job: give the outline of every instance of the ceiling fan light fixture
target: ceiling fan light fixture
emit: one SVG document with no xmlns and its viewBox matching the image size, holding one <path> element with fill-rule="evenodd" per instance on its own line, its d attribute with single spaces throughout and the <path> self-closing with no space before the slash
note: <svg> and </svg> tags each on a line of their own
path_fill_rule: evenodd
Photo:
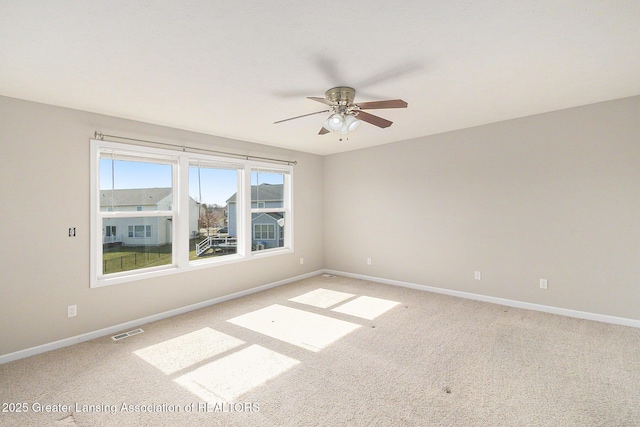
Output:
<svg viewBox="0 0 640 427">
<path fill-rule="evenodd" d="M 344 124 L 344 128 L 345 126 L 347 128 L 347 132 L 350 132 L 356 130 L 359 126 L 361 122 L 354 116 L 350 114 L 345 117 Z"/>
<path fill-rule="evenodd" d="M 341 129 L 343 125 L 344 121 L 344 119 L 342 115 L 337 113 L 329 117 L 328 121 L 328 125 L 331 130 L 333 131 L 337 131 Z"/>
</svg>

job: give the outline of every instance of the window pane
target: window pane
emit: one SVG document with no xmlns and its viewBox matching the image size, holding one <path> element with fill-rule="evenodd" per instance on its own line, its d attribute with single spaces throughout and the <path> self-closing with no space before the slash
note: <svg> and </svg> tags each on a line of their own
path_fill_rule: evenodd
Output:
<svg viewBox="0 0 640 427">
<path fill-rule="evenodd" d="M 284 234 L 285 214 L 282 212 L 270 212 L 266 213 L 252 213 L 252 228 L 253 232 L 252 239 L 252 250 L 255 251 L 274 248 L 284 247 Z"/>
<path fill-rule="evenodd" d="M 234 168 L 212 167 L 193 165 L 189 167 L 189 197 L 190 225 L 189 229 L 190 249 L 189 260 L 197 260 L 237 253 L 238 221 L 237 203 L 238 181 L 238 171 Z"/>
<path fill-rule="evenodd" d="M 261 208 L 284 208 L 283 200 L 284 173 L 253 171 L 251 174 L 251 191 L 252 209 Z"/>
<path fill-rule="evenodd" d="M 172 164 L 151 162 L 110 159 L 109 153 L 103 153 L 100 162 L 100 211 L 105 212 L 142 211 L 169 210 L 172 203 Z"/>
<path fill-rule="evenodd" d="M 172 264 L 172 217 L 160 217 L 124 218 L 111 218 L 103 219 L 103 239 L 102 270 L 104 275 L 124 271 L 140 269 L 163 265 Z"/>
</svg>

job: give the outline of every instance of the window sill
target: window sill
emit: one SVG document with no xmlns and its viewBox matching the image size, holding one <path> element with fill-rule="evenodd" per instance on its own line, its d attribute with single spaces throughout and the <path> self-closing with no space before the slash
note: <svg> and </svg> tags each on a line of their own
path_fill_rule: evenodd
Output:
<svg viewBox="0 0 640 427">
<path fill-rule="evenodd" d="M 96 288 L 124 283 L 137 281 L 174 274 L 208 268 L 212 268 L 225 265 L 246 262 L 256 259 L 288 254 L 293 252 L 293 248 L 273 248 L 257 251 L 253 251 L 249 256 L 243 257 L 239 255 L 231 255 L 214 259 L 189 261 L 188 265 L 181 267 L 174 265 L 161 266 L 139 272 L 129 272 L 117 273 L 113 276 L 97 278 L 91 281 L 91 288 Z"/>
</svg>

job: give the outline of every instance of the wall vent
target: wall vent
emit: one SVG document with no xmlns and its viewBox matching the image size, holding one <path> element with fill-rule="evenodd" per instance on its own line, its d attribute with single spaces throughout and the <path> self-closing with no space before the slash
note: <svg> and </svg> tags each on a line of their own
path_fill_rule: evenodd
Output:
<svg viewBox="0 0 640 427">
<path fill-rule="evenodd" d="M 115 335 L 111 337 L 114 341 L 118 341 L 131 336 L 139 334 L 145 331 L 139 328 L 133 330 Z"/>
</svg>

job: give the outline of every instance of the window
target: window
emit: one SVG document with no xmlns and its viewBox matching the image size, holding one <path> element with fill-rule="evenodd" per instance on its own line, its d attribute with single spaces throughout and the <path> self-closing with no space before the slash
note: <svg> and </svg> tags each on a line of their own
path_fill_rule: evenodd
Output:
<svg viewBox="0 0 640 427">
<path fill-rule="evenodd" d="M 266 249 L 281 248 L 286 246 L 285 237 L 285 228 L 288 208 L 287 198 L 288 188 L 287 190 L 288 175 L 286 171 L 271 169 L 253 168 L 251 172 L 251 221 L 253 226 L 252 245 L 252 251 L 262 251 Z"/>
<path fill-rule="evenodd" d="M 254 224 L 254 240 L 275 240 L 275 224 Z"/>
<path fill-rule="evenodd" d="M 189 260 L 194 262 L 206 260 L 211 258 L 238 254 L 238 214 L 237 203 L 229 203 L 237 201 L 238 185 L 244 165 L 227 162 L 223 163 L 210 162 L 205 159 L 190 159 L 189 174 L 190 218 L 197 218 L 196 228 L 189 230 L 190 242 Z"/>
<path fill-rule="evenodd" d="M 134 153 L 123 148 L 105 147 L 95 153 L 97 166 L 94 178 L 97 188 L 93 188 L 95 194 L 93 207 L 97 210 L 95 221 L 105 232 L 105 238 L 95 246 L 92 265 L 95 269 L 95 276 L 102 278 L 116 278 L 131 275 L 132 271 L 152 271 L 176 265 L 176 256 L 172 243 L 173 230 L 172 221 L 176 213 L 167 207 L 174 197 L 174 176 L 177 171 L 178 158 L 174 156 L 160 155 L 153 153 Z M 126 230 L 126 234 L 117 235 L 117 229 Z M 143 211 L 143 205 L 149 208 Z"/>
<path fill-rule="evenodd" d="M 259 162 L 101 141 L 91 140 L 91 286 L 96 287 L 197 268 L 211 267 L 225 263 L 284 253 L 292 251 L 292 202 L 291 197 L 292 167 Z"/>
<path fill-rule="evenodd" d="M 133 238 L 147 238 L 151 237 L 151 225 L 130 225 L 128 228 L 128 237 Z"/>
</svg>

